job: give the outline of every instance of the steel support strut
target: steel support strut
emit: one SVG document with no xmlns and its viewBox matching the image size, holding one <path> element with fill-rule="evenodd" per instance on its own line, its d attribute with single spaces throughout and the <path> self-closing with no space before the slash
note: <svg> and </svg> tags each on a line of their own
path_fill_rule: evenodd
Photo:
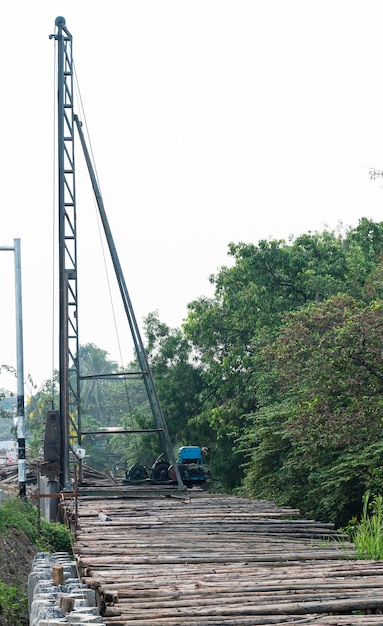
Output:
<svg viewBox="0 0 383 626">
<path fill-rule="evenodd" d="M 81 122 L 76 114 L 74 119 L 78 132 L 96 200 L 100 216 L 112 261 L 125 312 L 129 325 L 146 390 L 152 413 L 159 435 L 162 451 L 174 467 L 179 489 L 184 489 L 184 485 L 178 468 L 166 423 L 159 400 L 151 370 L 144 347 L 126 284 L 114 241 L 107 217 L 102 197 L 83 132 Z"/>
</svg>

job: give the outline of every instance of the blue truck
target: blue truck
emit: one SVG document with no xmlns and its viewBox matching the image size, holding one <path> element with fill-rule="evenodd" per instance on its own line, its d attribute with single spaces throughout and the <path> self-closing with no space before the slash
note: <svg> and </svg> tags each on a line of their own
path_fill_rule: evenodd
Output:
<svg viewBox="0 0 383 626">
<path fill-rule="evenodd" d="M 177 463 L 182 480 L 187 487 L 200 486 L 206 489 L 208 480 L 210 476 L 209 468 L 204 464 L 204 458 L 208 449 L 193 445 L 179 447 Z M 176 478 L 174 467 L 162 459 L 158 459 L 152 466 L 151 477 L 153 481 L 165 482 L 169 481 L 174 482 Z"/>
</svg>

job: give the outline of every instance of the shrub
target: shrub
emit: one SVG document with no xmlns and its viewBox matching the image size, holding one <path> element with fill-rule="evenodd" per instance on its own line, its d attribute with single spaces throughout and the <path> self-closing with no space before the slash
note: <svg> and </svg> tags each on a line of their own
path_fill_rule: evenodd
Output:
<svg viewBox="0 0 383 626">
<path fill-rule="evenodd" d="M 72 535 L 68 528 L 62 524 L 58 523 L 50 523 L 43 520 L 41 527 L 41 533 L 42 537 L 49 546 L 49 551 L 58 552 L 66 552 L 71 553 L 72 549 Z"/>
<path fill-rule="evenodd" d="M 1 623 L 12 625 L 16 626 L 21 623 L 22 615 L 27 613 L 27 597 L 25 593 L 21 593 L 17 588 L 0 581 L 0 619 Z"/>
<path fill-rule="evenodd" d="M 16 528 L 25 533 L 29 538 L 40 550 L 53 552 L 62 551 L 71 552 L 72 540 L 72 535 L 69 529 L 62 524 L 47 522 L 44 518 L 40 519 L 40 534 L 38 526 L 38 512 L 37 507 L 25 500 L 15 497 L 10 497 L 5 500 L 0 508 L 0 532 L 6 533 L 8 528 Z"/>
<path fill-rule="evenodd" d="M 355 544 L 355 553 L 357 559 L 364 559 L 383 560 L 383 499 L 381 495 L 377 496 L 370 503 L 370 494 L 368 491 L 363 498 L 363 510 L 360 522 L 353 522 L 348 529 L 351 541 Z"/>
</svg>

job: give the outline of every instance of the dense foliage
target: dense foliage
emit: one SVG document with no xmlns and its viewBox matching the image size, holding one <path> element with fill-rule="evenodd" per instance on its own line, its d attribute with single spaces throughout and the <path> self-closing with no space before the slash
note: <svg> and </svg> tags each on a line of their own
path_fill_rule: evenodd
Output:
<svg viewBox="0 0 383 626">
<path fill-rule="evenodd" d="M 223 268 L 211 279 L 216 288 L 213 299 L 201 298 L 189 305 L 189 316 L 183 328 L 198 355 L 207 392 L 203 409 L 195 421 L 209 425 L 216 439 L 212 444 L 220 458 L 215 470 L 225 488 L 240 488 L 241 492 L 252 497 L 272 498 L 281 503 L 299 506 L 303 513 L 341 523 L 360 513 L 363 494 L 368 487 L 376 493 L 381 489 L 382 379 L 382 273 L 383 225 L 362 219 L 357 227 L 344 233 L 322 232 L 303 235 L 289 242 L 277 241 L 231 245 L 229 249 L 234 261 L 233 266 Z"/>
<path fill-rule="evenodd" d="M 281 503 L 300 507 L 303 513 L 344 525 L 350 518 L 361 513 L 363 496 L 367 488 L 374 498 L 382 489 L 383 328 L 383 225 L 363 217 L 356 228 L 305 234 L 287 241 L 261 241 L 257 244 L 233 243 L 229 245 L 230 264 L 210 278 L 215 290 L 212 298 L 202 297 L 188 304 L 188 315 L 181 329 L 170 329 L 152 312 L 145 320 L 146 345 L 159 396 L 174 444 L 198 444 L 208 447 L 215 489 L 239 492 L 255 498 L 271 498 Z M 148 427 L 150 413 L 144 390 L 137 380 L 119 389 L 107 380 L 84 383 L 82 417 L 89 430 L 101 426 Z M 137 461 L 146 462 L 155 455 L 155 445 L 140 437 L 128 441 L 123 437 L 110 437 L 102 449 L 94 437 L 91 462 L 126 466 Z M 101 349 L 89 344 L 81 348 L 80 358 L 86 372 L 117 372 L 118 368 Z M 52 389 L 46 388 L 31 400 L 30 425 L 44 424 L 39 410 L 47 406 Z"/>
</svg>

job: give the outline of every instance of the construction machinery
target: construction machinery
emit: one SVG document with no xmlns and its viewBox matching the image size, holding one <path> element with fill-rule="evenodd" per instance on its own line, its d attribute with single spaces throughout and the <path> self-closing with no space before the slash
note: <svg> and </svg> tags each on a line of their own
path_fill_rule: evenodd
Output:
<svg viewBox="0 0 383 626">
<path fill-rule="evenodd" d="M 119 425 L 118 433 L 124 435 L 157 434 L 163 462 L 172 467 L 173 482 L 181 489 L 186 489 L 174 452 L 148 360 L 142 340 L 107 217 L 95 170 L 79 116 L 74 112 L 74 85 L 75 75 L 72 54 L 72 36 L 63 17 L 59 16 L 55 21 L 56 31 L 50 37 L 57 47 L 57 112 L 59 247 L 59 328 L 60 332 L 59 353 L 59 387 L 60 391 L 59 410 L 50 412 L 50 418 L 46 422 L 51 425 L 50 434 L 46 435 L 45 455 L 44 459 L 48 465 L 47 475 L 51 481 L 55 479 L 61 491 L 70 490 L 72 484 L 70 462 L 74 459 L 79 469 L 78 480 L 82 483 L 82 461 L 85 455 L 83 437 L 94 434 L 83 427 L 81 416 L 81 390 L 83 380 L 106 379 L 104 374 L 83 375 L 79 355 L 79 340 L 76 193 L 75 182 L 75 135 L 79 138 L 92 186 L 123 306 L 132 336 L 138 367 L 137 371 L 120 371 L 108 374 L 107 378 L 117 380 L 139 379 L 143 381 L 154 424 L 149 428 L 126 427 Z M 146 480 L 146 470 L 138 461 L 127 474 L 128 481 Z M 110 430 L 101 428 L 96 430 L 96 435 L 110 435 Z"/>
<path fill-rule="evenodd" d="M 204 462 L 204 457 L 207 452 L 207 449 L 194 445 L 180 447 L 178 453 L 178 469 L 184 484 L 188 487 L 198 486 L 207 487 L 207 482 L 210 477 L 210 473 L 209 469 Z M 168 470 L 168 475 L 171 480 L 176 481 L 176 474 L 174 469 L 171 465 Z"/>
<path fill-rule="evenodd" d="M 210 471 L 204 462 L 204 457 L 207 452 L 207 448 L 202 448 L 195 445 L 181 446 L 178 452 L 177 469 L 185 486 L 188 487 L 200 486 L 206 489 L 210 476 Z M 175 466 L 167 461 L 162 453 L 154 462 L 149 473 L 146 467 L 138 463 L 133 465 L 126 472 L 124 484 L 135 484 L 145 482 L 150 482 L 153 484 L 176 484 L 177 480 L 177 476 Z"/>
</svg>

